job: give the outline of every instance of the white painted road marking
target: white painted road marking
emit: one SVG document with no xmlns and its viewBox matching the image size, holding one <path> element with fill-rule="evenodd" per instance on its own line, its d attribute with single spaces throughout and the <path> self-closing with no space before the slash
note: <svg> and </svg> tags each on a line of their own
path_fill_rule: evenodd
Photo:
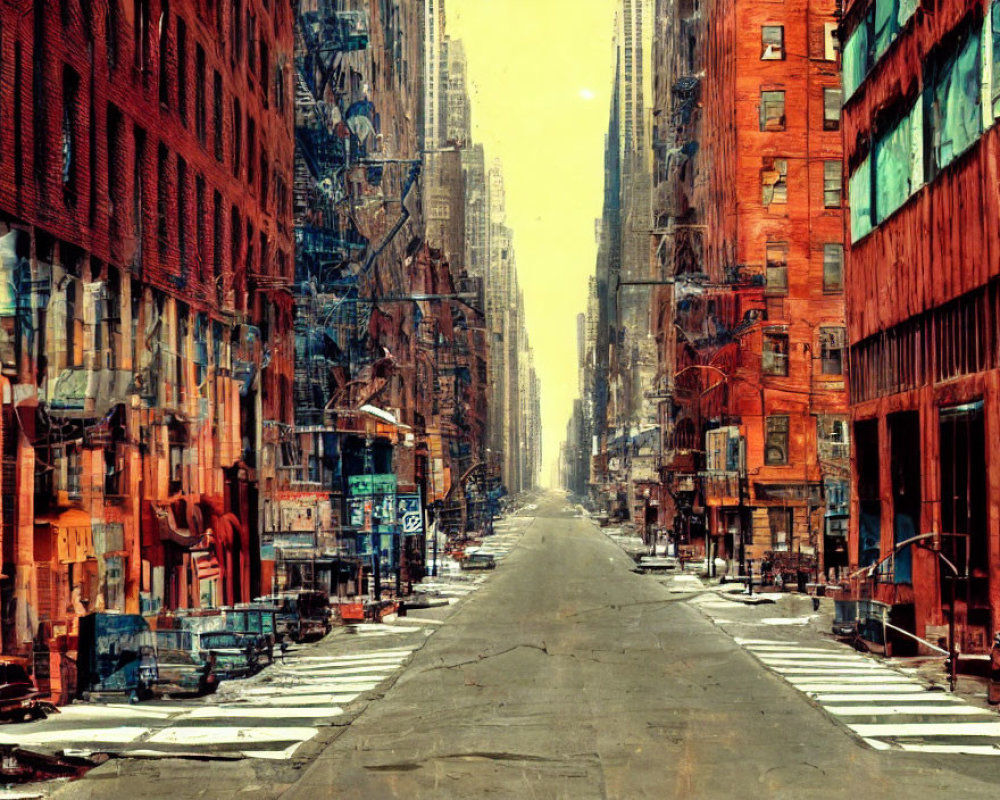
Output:
<svg viewBox="0 0 1000 800">
<path fill-rule="evenodd" d="M 954 723 L 896 723 L 850 724 L 849 727 L 864 738 L 949 736 L 1000 737 L 1000 722 L 956 722 Z"/>
<path fill-rule="evenodd" d="M 204 744 L 213 745 L 236 744 L 251 744 L 265 742 L 278 742 L 307 741 L 316 735 L 318 729 L 310 727 L 213 727 L 198 726 L 194 727 L 170 727 L 157 732 L 146 740 L 146 744 Z"/>
<path fill-rule="evenodd" d="M 824 705 L 825 709 L 830 713 L 839 716 L 897 716 L 901 715 L 956 716 L 989 716 L 994 717 L 995 713 L 987 709 L 958 703 L 948 703 L 944 705 L 919 705 L 915 704 L 899 706 L 874 705 L 840 706 Z"/>
</svg>

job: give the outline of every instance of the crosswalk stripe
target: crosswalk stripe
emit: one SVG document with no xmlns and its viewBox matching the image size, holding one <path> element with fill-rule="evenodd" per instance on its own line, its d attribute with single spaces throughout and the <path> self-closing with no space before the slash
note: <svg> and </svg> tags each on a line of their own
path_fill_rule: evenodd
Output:
<svg viewBox="0 0 1000 800">
<path fill-rule="evenodd" d="M 299 661 L 314 661 L 318 662 L 333 661 L 363 661 L 373 658 L 405 657 L 413 652 L 413 648 L 401 649 L 390 649 L 386 649 L 374 650 L 363 654 L 347 655 L 313 656 L 300 656 L 295 659 Z"/>
<path fill-rule="evenodd" d="M 869 693 L 861 689 L 858 693 L 832 693 L 815 695 L 816 700 L 824 705 L 828 703 L 832 704 L 858 702 L 865 703 L 889 702 L 894 703 L 911 702 L 928 703 L 926 702 L 959 704 L 963 701 L 951 695 L 940 692 L 932 692 L 924 691 L 909 693 L 888 694 L 884 693 Z"/>
<path fill-rule="evenodd" d="M 193 727 L 170 727 L 162 729 L 146 739 L 145 744 L 192 744 L 223 745 L 231 744 L 250 745 L 266 742 L 282 742 L 305 741 L 313 738 L 318 732 L 318 728 L 299 726 L 280 727 L 260 726 L 251 727 L 245 726 L 241 727 L 233 726 L 217 727 L 195 726 Z"/>
<path fill-rule="evenodd" d="M 847 694 L 853 692 L 864 694 L 875 692 L 883 694 L 894 693 L 907 694 L 925 690 L 923 685 L 915 683 L 886 684 L 873 686 L 867 680 L 864 684 L 850 685 L 832 682 L 825 683 L 803 684 L 800 688 L 805 692 L 818 695 L 825 695 L 833 693 Z"/>
<path fill-rule="evenodd" d="M 347 705 L 361 695 L 357 693 L 297 694 L 291 695 L 279 690 L 275 690 L 269 695 L 257 695 L 246 699 L 247 705 L 258 707 L 279 706 L 283 708 L 294 708 L 298 707 Z"/>
<path fill-rule="evenodd" d="M 771 665 L 779 674 L 787 676 L 806 676 L 810 675 L 834 677 L 843 675 L 848 676 L 863 676 L 868 675 L 875 676 L 883 674 L 895 675 L 895 673 L 869 668 L 845 667 L 841 668 L 833 667 L 817 667 L 813 668 L 801 667 L 790 667 L 786 668 Z"/>
<path fill-rule="evenodd" d="M 181 720 L 233 719 L 246 718 L 275 719 L 288 718 L 322 718 L 338 716 L 343 714 L 343 709 L 337 706 L 289 707 L 263 707 L 231 706 L 215 707 L 211 706 L 192 710 L 175 718 Z"/>
<path fill-rule="evenodd" d="M 1000 722 L 985 722 L 925 723 L 888 723 L 850 724 L 847 726 L 863 737 L 875 738 L 898 737 L 955 736 L 1000 736 Z"/>
<path fill-rule="evenodd" d="M 949 703 L 944 705 L 936 705 L 916 704 L 901 706 L 872 705 L 846 706 L 824 705 L 825 709 L 830 713 L 839 716 L 894 716 L 917 715 L 940 716 L 978 716 L 982 715 L 995 716 L 990 710 L 962 704 Z"/>
<path fill-rule="evenodd" d="M 910 752 L 917 752 L 933 754 L 964 755 L 986 755 L 995 756 L 1000 755 L 1000 744 L 981 745 L 963 744 L 956 745 L 952 744 L 939 744 L 907 743 L 896 743 L 900 749 Z"/>
<path fill-rule="evenodd" d="M 0 734 L 0 744 L 33 744 L 37 745 L 55 742 L 72 742 L 78 747 L 85 744 L 90 745 L 97 743 L 106 744 L 119 744 L 131 742 L 149 732 L 149 727 L 125 726 L 85 729 L 61 729 L 55 730 L 45 729 L 36 731 L 7 734 Z"/>
</svg>

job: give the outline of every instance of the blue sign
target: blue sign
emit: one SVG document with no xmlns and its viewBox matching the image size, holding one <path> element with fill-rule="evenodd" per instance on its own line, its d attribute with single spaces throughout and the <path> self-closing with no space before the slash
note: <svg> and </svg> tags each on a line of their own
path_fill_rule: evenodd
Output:
<svg viewBox="0 0 1000 800">
<path fill-rule="evenodd" d="M 397 495 L 397 517 L 403 535 L 418 535 L 423 533 L 423 520 L 419 495 Z"/>
</svg>

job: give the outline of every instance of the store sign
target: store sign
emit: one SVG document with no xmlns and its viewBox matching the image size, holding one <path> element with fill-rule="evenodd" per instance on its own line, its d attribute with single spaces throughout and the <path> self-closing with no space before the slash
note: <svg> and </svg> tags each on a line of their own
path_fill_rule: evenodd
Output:
<svg viewBox="0 0 1000 800">
<path fill-rule="evenodd" d="M 403 535 L 419 535 L 423 533 L 423 520 L 419 495 L 397 495 L 397 516 Z"/>
</svg>

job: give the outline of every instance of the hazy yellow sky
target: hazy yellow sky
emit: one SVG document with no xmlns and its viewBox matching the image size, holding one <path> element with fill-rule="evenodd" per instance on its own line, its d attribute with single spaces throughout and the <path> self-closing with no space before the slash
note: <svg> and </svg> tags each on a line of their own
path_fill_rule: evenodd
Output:
<svg viewBox="0 0 1000 800">
<path fill-rule="evenodd" d="M 603 143 L 607 127 L 613 67 L 612 41 L 616 0 L 447 0 L 446 33 L 464 41 L 468 64 L 474 138 L 485 145 L 487 163 L 498 157 L 503 161 L 508 224 L 513 230 L 519 280 L 524 293 L 528 329 L 541 382 L 544 466 L 540 481 L 548 483 L 577 393 L 576 314 L 586 310 L 587 277 L 594 273 L 596 256 L 595 221 L 600 215 L 603 186 Z"/>
</svg>

